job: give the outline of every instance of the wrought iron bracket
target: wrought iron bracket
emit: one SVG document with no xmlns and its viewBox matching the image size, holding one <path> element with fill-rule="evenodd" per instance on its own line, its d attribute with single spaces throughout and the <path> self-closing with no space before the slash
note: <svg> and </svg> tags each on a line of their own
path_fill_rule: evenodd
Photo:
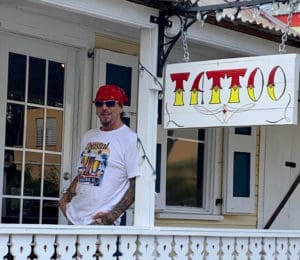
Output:
<svg viewBox="0 0 300 260">
<path fill-rule="evenodd" d="M 173 14 L 168 12 L 162 11 L 159 13 L 159 17 L 151 16 L 150 18 L 150 22 L 159 24 L 158 25 L 158 42 L 157 65 L 157 73 L 156 73 L 158 77 L 162 77 L 163 68 L 166 61 L 172 49 L 177 41 L 180 37 L 183 31 L 179 30 L 177 34 L 173 36 L 168 36 L 165 32 L 165 28 L 171 28 L 172 26 L 172 21 L 169 20 L 170 17 L 176 15 L 180 21 L 180 25 L 183 26 L 183 30 L 187 30 L 193 23 L 197 21 L 196 19 L 192 19 L 189 23 L 188 21 L 188 17 L 177 14 Z"/>
<path fill-rule="evenodd" d="M 157 69 L 156 73 L 157 77 L 162 77 L 163 69 L 167 59 L 172 49 L 177 41 L 181 37 L 182 31 L 179 29 L 178 33 L 172 36 L 166 34 L 166 28 L 172 28 L 172 21 L 169 19 L 173 16 L 176 16 L 180 22 L 180 26 L 183 27 L 183 30 L 188 30 L 189 27 L 197 21 L 197 14 L 203 17 L 209 14 L 226 9 L 231 8 L 237 8 L 238 12 L 242 7 L 251 7 L 260 6 L 266 4 L 274 3 L 274 0 L 252 0 L 242 1 L 236 0 L 234 1 L 224 0 L 225 4 L 211 5 L 199 6 L 196 4 L 177 4 L 168 10 L 160 11 L 158 17 L 154 16 L 150 16 L 150 22 L 158 24 L 158 41 L 157 64 Z M 290 0 L 276 0 L 275 3 L 286 3 Z M 300 2 L 300 0 L 291 0 L 291 1 Z"/>
</svg>

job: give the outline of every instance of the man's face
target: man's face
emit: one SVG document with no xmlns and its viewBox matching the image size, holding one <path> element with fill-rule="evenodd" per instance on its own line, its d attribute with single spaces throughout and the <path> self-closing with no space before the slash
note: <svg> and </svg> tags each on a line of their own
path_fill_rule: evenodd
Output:
<svg viewBox="0 0 300 260">
<path fill-rule="evenodd" d="M 100 102 L 96 101 L 95 103 L 96 107 L 96 113 L 98 116 L 102 125 L 102 129 L 107 131 L 117 129 L 122 123 L 120 115 L 123 110 L 122 106 L 120 106 L 118 102 L 111 100 L 113 101 L 108 101 Z"/>
</svg>

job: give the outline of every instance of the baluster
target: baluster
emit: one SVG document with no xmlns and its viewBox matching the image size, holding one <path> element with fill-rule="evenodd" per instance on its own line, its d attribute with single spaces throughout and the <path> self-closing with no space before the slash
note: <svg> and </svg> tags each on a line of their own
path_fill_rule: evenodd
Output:
<svg viewBox="0 0 300 260">
<path fill-rule="evenodd" d="M 293 260 L 297 260 L 295 259 L 299 260 L 300 256 L 300 238 L 291 238 L 288 240 L 289 244 L 289 250 L 290 258 L 288 259 Z"/>
<path fill-rule="evenodd" d="M 237 260 L 248 260 L 249 250 L 249 238 L 239 237 L 237 238 L 236 239 L 236 246 L 235 250 L 237 254 L 236 259 Z M 255 259 L 254 257 L 253 259 Z"/>
<path fill-rule="evenodd" d="M 263 251 L 262 244 L 262 238 L 250 238 L 249 241 L 249 247 L 250 255 L 250 259 L 261 259 L 264 253 Z"/>
<path fill-rule="evenodd" d="M 276 259 L 289 259 L 288 244 L 288 239 L 286 238 L 277 238 L 276 241 L 276 250 L 277 254 Z"/>
<path fill-rule="evenodd" d="M 73 257 L 76 253 L 76 242 L 77 238 L 76 235 L 58 235 L 57 238 L 57 252 L 60 260 L 69 260 L 73 258 Z"/>
<path fill-rule="evenodd" d="M 184 259 L 188 259 L 189 249 L 189 237 L 185 236 L 174 236 L 174 240 L 175 244 L 174 246 L 174 250 L 176 254 L 173 258 L 174 259 L 182 260 Z"/>
<path fill-rule="evenodd" d="M 138 236 L 137 244 L 138 248 L 137 257 L 138 260 L 145 260 L 154 259 L 155 257 L 155 237 L 153 236 L 145 236 L 139 235 L 141 236 Z"/>
<path fill-rule="evenodd" d="M 10 250 L 12 255 L 14 256 L 14 260 L 22 260 L 27 259 L 31 252 L 31 243 L 33 239 L 32 235 L 30 234 L 15 234 L 11 235 L 11 246 Z"/>
<path fill-rule="evenodd" d="M 8 249 L 9 235 L 7 234 L 1 234 L 0 237 L 0 258 L 3 259 L 8 253 Z"/>
<path fill-rule="evenodd" d="M 37 234 L 39 235 L 35 235 L 35 240 L 34 253 L 37 255 L 38 259 L 50 259 L 52 255 L 53 257 L 54 251 L 55 235 L 49 235 Z"/>
<path fill-rule="evenodd" d="M 100 237 L 100 245 L 99 249 L 102 255 L 102 258 L 105 259 L 114 259 L 113 255 L 116 251 L 117 247 L 117 236 L 115 235 L 103 235 L 101 236 Z"/>
<path fill-rule="evenodd" d="M 82 259 L 93 259 L 93 255 L 96 253 L 97 241 L 97 235 L 79 235 L 78 238 L 78 251 Z"/>
<path fill-rule="evenodd" d="M 275 238 L 264 237 L 263 242 L 264 240 L 263 247 L 265 254 L 264 260 L 268 260 L 268 259 L 272 260 L 276 259 L 276 251 L 275 242 Z"/>
<path fill-rule="evenodd" d="M 190 258 L 193 259 L 205 259 L 205 253 L 204 249 L 205 247 L 206 241 L 204 237 L 192 236 L 191 238 L 191 242 L 190 247 L 191 253 Z"/>
<path fill-rule="evenodd" d="M 235 247 L 234 242 L 235 244 L 235 240 L 234 238 L 224 237 L 221 240 L 221 259 L 234 259 L 235 253 Z"/>
<path fill-rule="evenodd" d="M 121 235 L 120 238 L 120 245 L 119 249 L 121 253 L 121 255 L 119 258 L 120 260 L 123 259 L 125 260 L 134 259 L 136 258 L 137 248 L 136 242 L 137 238 L 137 236 L 135 235 Z"/>
<path fill-rule="evenodd" d="M 162 259 L 164 260 L 171 259 L 170 255 L 172 251 L 172 248 L 173 236 L 157 236 L 157 251 L 158 255 L 157 259 Z"/>
<path fill-rule="evenodd" d="M 208 260 L 214 260 L 219 259 L 221 253 L 220 250 L 220 238 L 218 237 L 207 237 L 206 241 L 206 243 L 207 241 L 205 250 L 207 255 L 206 258 Z"/>
</svg>

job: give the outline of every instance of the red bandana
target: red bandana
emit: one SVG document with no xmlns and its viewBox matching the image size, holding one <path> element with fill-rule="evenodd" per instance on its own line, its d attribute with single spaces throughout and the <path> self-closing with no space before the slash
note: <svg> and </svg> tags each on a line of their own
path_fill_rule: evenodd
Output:
<svg viewBox="0 0 300 260">
<path fill-rule="evenodd" d="M 127 101 L 128 103 L 128 98 L 123 89 L 116 85 L 112 85 L 114 84 L 110 85 L 106 85 L 100 86 L 96 94 L 96 98 L 95 99 L 93 102 L 98 101 L 106 101 L 111 100 L 118 101 L 119 104 L 123 106 Z"/>
</svg>

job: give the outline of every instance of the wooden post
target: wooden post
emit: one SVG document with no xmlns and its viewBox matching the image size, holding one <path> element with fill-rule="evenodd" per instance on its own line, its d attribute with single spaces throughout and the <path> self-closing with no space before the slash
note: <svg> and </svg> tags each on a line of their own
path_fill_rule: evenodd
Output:
<svg viewBox="0 0 300 260">
<path fill-rule="evenodd" d="M 158 90 L 160 90 L 155 83 L 152 77 L 145 71 L 140 71 L 139 76 L 138 103 L 137 132 L 152 166 L 155 167 L 156 157 L 157 127 Z M 150 227 L 154 226 L 155 183 L 155 176 L 150 164 L 145 159 L 141 166 L 141 170 L 142 176 L 137 178 L 136 185 L 136 194 L 134 216 L 134 226 Z M 140 48 L 140 63 L 155 76 L 156 71 L 157 49 L 157 36 L 157 26 L 153 24 L 153 29 L 141 29 Z"/>
</svg>

